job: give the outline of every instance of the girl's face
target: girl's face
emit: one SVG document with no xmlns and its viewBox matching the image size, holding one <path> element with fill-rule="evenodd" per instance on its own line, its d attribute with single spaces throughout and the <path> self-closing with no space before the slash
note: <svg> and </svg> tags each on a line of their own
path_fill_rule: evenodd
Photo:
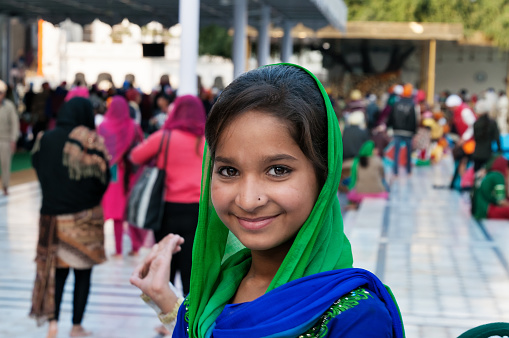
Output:
<svg viewBox="0 0 509 338">
<path fill-rule="evenodd" d="M 267 250 L 277 248 L 292 241 L 310 213 L 317 199 L 319 189 L 314 168 L 310 160 L 306 157 L 292 137 L 285 122 L 280 119 L 263 112 L 249 111 L 235 118 L 220 136 L 215 155 L 211 186 L 211 194 L 212 202 L 219 217 L 232 233 L 250 250 Z"/>
</svg>

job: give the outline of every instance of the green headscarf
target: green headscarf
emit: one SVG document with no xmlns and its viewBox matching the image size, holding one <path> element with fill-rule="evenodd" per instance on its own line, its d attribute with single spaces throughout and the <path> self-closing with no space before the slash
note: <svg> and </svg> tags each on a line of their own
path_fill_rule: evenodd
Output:
<svg viewBox="0 0 509 338">
<path fill-rule="evenodd" d="M 202 184 L 198 225 L 193 246 L 193 258 L 190 291 L 186 304 L 188 308 L 189 337 L 208 337 L 216 319 L 233 296 L 250 267 L 251 261 L 250 250 L 244 247 L 219 219 L 211 202 L 210 187 L 213 162 L 208 151 L 204 155 L 202 174 Z M 322 85 L 314 75 L 303 67 L 291 64 L 278 64 L 291 66 L 304 70 L 314 79 L 323 97 L 327 112 L 328 136 L 328 176 L 313 209 L 297 235 L 293 244 L 270 285 L 267 292 L 295 279 L 325 271 L 352 267 L 353 260 L 350 243 L 344 233 L 340 206 L 336 195 L 341 175 L 342 159 L 342 140 L 337 119 L 328 96 Z"/>
<path fill-rule="evenodd" d="M 356 184 L 357 176 L 359 161 L 360 157 L 370 157 L 373 155 L 373 151 L 375 147 L 375 143 L 371 140 L 369 140 L 364 143 L 361 147 L 356 157 L 354 158 L 351 169 L 350 181 L 348 187 L 349 190 L 352 190 Z"/>
</svg>

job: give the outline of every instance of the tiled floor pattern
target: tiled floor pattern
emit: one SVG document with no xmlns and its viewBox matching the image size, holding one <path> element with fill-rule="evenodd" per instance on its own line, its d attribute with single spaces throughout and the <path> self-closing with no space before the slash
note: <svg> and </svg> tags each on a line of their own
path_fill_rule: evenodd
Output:
<svg viewBox="0 0 509 338">
<path fill-rule="evenodd" d="M 345 230 L 352 243 L 355 265 L 377 273 L 392 289 L 399 302 L 408 338 L 455 337 L 469 328 L 484 323 L 498 321 L 509 321 L 509 272 L 503 260 L 509 261 L 509 222 L 489 221 L 480 226 L 468 216 L 468 197 L 445 189 L 434 189 L 433 185 L 446 185 L 450 174 L 450 163 L 444 162 L 438 166 L 416 169 L 409 179 L 403 173 L 392 185 L 390 201 L 367 200 L 358 211 L 347 213 L 344 218 Z M 14 186 L 8 199 L 0 195 L 0 311 L 0 337 L 44 337 L 46 326 L 39 328 L 28 317 L 35 266 L 33 262 L 37 237 L 37 224 L 40 193 L 36 182 Z M 94 269 L 91 294 L 83 325 L 93 331 L 95 337 L 156 337 L 153 329 L 158 323 L 152 311 L 139 300 L 137 290 L 128 284 L 128 277 L 140 258 L 127 257 L 122 260 L 112 259 Z M 72 305 L 72 273 L 66 287 L 60 324 L 60 337 L 68 337 Z M 113 252 L 113 238 L 111 224 L 106 225 L 108 255 Z"/>
<path fill-rule="evenodd" d="M 38 210 L 40 206 L 40 193 L 37 183 L 29 183 L 12 187 L 8 199 L 0 195 L 0 337 L 45 337 L 47 326 L 37 327 L 34 320 L 28 318 L 31 302 L 31 294 L 35 272 L 35 248 L 38 232 Z M 128 279 L 134 267 L 141 258 L 127 256 L 123 259 L 110 259 L 105 263 L 94 268 L 92 274 L 92 286 L 83 325 L 94 332 L 94 337 L 114 338 L 119 337 L 155 337 L 154 327 L 159 324 L 152 309 L 148 308 L 140 299 L 138 290 L 129 284 Z M 59 337 L 67 337 L 71 326 L 73 276 L 71 272 L 67 281 L 62 307 Z M 113 233 L 111 224 L 106 224 L 106 245 L 108 257 L 113 253 Z"/>
<path fill-rule="evenodd" d="M 450 165 L 445 161 L 438 167 L 417 168 L 409 179 L 403 174 L 393 183 L 385 221 L 380 222 L 379 207 L 370 207 L 374 202 L 368 202 L 362 207 L 375 210 L 376 217 L 371 217 L 369 212 L 361 207 L 354 219 L 380 226 L 376 268 L 372 269 L 373 262 L 361 262 L 361 268 L 366 264 L 371 271 L 375 271 L 393 291 L 399 302 L 408 337 L 456 337 L 468 329 L 481 324 L 498 321 L 509 321 L 509 271 L 507 267 L 509 230 L 509 221 L 487 221 L 479 225 L 470 217 L 468 197 L 446 189 L 437 189 L 433 187 L 448 184 Z M 365 250 L 362 241 L 352 242 L 353 250 Z M 360 228 L 356 225 L 350 225 L 353 235 Z"/>
</svg>

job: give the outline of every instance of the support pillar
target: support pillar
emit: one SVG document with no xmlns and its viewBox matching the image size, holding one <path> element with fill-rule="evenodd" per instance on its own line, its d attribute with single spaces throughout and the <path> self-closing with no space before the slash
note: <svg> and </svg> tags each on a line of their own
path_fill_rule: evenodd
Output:
<svg viewBox="0 0 509 338">
<path fill-rule="evenodd" d="M 284 35 L 282 39 L 281 52 L 281 61 L 285 63 L 290 62 L 290 59 L 293 53 L 293 40 L 291 35 L 291 31 L 293 27 L 293 24 L 289 21 L 285 21 L 283 24 Z"/>
<path fill-rule="evenodd" d="M 9 16 L 5 15 L 0 15 L 0 79 L 4 80 L 7 84 L 9 82 L 10 60 L 10 20 Z"/>
<path fill-rule="evenodd" d="M 507 62 L 507 67 L 505 80 L 506 90 L 506 95 L 509 96 L 509 53 L 506 53 L 507 57 L 508 55 Z"/>
<path fill-rule="evenodd" d="M 270 25 L 270 18 L 271 10 L 270 6 L 263 5 L 261 9 L 261 17 L 259 30 L 258 41 L 258 66 L 266 65 L 269 63 L 270 49 L 270 37 L 269 33 Z"/>
<path fill-rule="evenodd" d="M 429 41 L 428 65 L 427 84 L 426 92 L 427 94 L 427 101 L 430 106 L 433 106 L 434 102 L 435 86 L 435 79 L 436 57 L 436 40 L 435 39 Z"/>
<path fill-rule="evenodd" d="M 181 34 L 180 39 L 181 43 L 180 56 L 179 84 L 178 93 L 179 96 L 186 95 L 198 95 L 197 72 L 198 51 L 199 29 L 199 18 L 200 0 L 179 0 L 179 22 L 181 26 Z"/>
<path fill-rule="evenodd" d="M 234 28 L 233 51 L 234 75 L 234 79 L 241 75 L 245 71 L 246 67 L 246 38 L 248 18 L 247 5 L 247 0 L 235 0 L 234 7 Z"/>
</svg>

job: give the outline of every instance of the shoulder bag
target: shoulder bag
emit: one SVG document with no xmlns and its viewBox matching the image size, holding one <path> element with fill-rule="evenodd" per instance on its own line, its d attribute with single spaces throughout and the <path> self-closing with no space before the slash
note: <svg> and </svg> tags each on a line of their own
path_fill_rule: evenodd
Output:
<svg viewBox="0 0 509 338">
<path fill-rule="evenodd" d="M 166 167 L 169 149 L 169 143 L 171 132 L 164 132 L 160 144 L 158 154 L 161 154 L 161 150 L 165 149 L 164 162 L 163 168 L 159 169 L 155 163 L 145 167 L 139 178 L 133 187 L 129 196 L 127 208 L 127 221 L 132 225 L 141 228 L 156 231 L 160 229 L 164 210 L 165 181 L 166 175 Z M 167 145 L 163 148 L 163 143 Z"/>
</svg>

